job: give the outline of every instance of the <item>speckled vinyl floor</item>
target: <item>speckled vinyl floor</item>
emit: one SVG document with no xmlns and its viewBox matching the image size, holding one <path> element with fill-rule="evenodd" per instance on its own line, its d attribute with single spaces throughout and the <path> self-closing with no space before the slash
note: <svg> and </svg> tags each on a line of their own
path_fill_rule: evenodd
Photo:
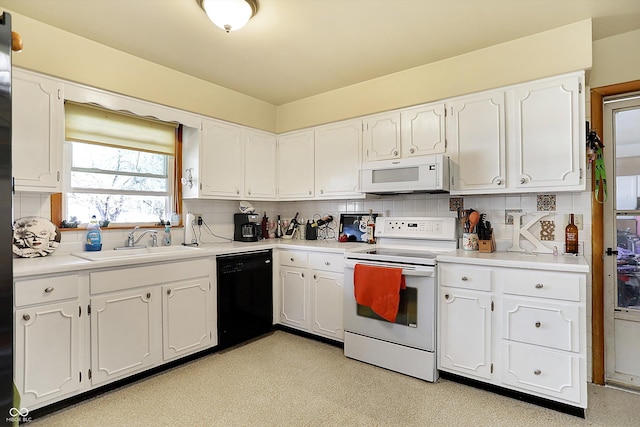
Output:
<svg viewBox="0 0 640 427">
<path fill-rule="evenodd" d="M 640 395 L 611 388 L 589 385 L 589 407 L 586 420 L 443 379 L 433 384 L 345 358 L 339 348 L 277 330 L 272 334 L 244 345 L 211 355 L 121 388 L 31 422 L 32 426 L 145 426 L 453 426 L 640 426 Z"/>
</svg>

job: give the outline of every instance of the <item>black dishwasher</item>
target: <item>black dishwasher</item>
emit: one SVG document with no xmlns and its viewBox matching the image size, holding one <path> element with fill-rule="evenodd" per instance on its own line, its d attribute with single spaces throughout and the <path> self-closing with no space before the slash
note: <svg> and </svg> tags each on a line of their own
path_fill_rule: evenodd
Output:
<svg viewBox="0 0 640 427">
<path fill-rule="evenodd" d="M 266 250 L 247 253 L 217 256 L 217 306 L 218 346 L 227 347 L 249 340 L 272 330 L 273 307 L 272 286 L 272 250 Z"/>
</svg>

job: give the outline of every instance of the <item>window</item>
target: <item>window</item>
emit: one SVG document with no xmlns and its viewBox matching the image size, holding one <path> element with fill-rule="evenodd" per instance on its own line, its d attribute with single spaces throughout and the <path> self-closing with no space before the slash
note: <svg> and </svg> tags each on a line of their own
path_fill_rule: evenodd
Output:
<svg viewBox="0 0 640 427">
<path fill-rule="evenodd" d="M 174 182 L 176 155 L 176 125 L 120 112 L 106 110 L 92 105 L 67 102 L 65 106 L 65 184 L 61 204 L 61 217 L 70 221 L 75 219 L 81 223 L 87 223 L 94 214 L 100 222 L 117 225 L 142 224 L 150 225 L 157 224 L 162 220 L 170 220 L 172 213 L 178 213 Z"/>
</svg>

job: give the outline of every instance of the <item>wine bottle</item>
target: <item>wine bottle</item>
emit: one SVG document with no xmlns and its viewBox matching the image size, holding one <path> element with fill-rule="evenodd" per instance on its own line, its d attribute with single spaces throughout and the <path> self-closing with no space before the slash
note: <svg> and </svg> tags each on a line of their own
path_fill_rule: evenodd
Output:
<svg viewBox="0 0 640 427">
<path fill-rule="evenodd" d="M 569 218 L 569 223 L 565 229 L 565 252 L 572 254 L 578 254 L 578 229 L 574 222 L 574 214 L 570 214 Z"/>
<path fill-rule="evenodd" d="M 282 230 L 280 214 L 277 217 L 277 224 L 276 233 L 275 237 L 278 238 L 282 237 L 283 233 Z"/>
<path fill-rule="evenodd" d="M 375 221 L 374 221 L 372 209 L 370 209 L 369 212 L 369 217 L 367 221 L 366 229 L 367 237 L 367 242 L 370 244 L 375 244 Z"/>
<path fill-rule="evenodd" d="M 285 232 L 285 236 L 293 236 L 294 233 L 297 228 L 298 224 L 299 224 L 297 220 L 299 212 L 296 212 L 295 216 L 291 220 L 286 231 Z"/>
</svg>

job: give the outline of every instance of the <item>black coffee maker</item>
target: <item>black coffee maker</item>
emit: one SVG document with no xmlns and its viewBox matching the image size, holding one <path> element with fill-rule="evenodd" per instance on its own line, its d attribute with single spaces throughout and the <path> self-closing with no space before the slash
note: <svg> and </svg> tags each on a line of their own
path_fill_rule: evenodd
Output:
<svg viewBox="0 0 640 427">
<path fill-rule="evenodd" d="M 234 241 L 247 242 L 253 242 L 258 241 L 261 237 L 261 227 L 259 223 L 259 215 L 254 214 L 234 213 Z"/>
</svg>

